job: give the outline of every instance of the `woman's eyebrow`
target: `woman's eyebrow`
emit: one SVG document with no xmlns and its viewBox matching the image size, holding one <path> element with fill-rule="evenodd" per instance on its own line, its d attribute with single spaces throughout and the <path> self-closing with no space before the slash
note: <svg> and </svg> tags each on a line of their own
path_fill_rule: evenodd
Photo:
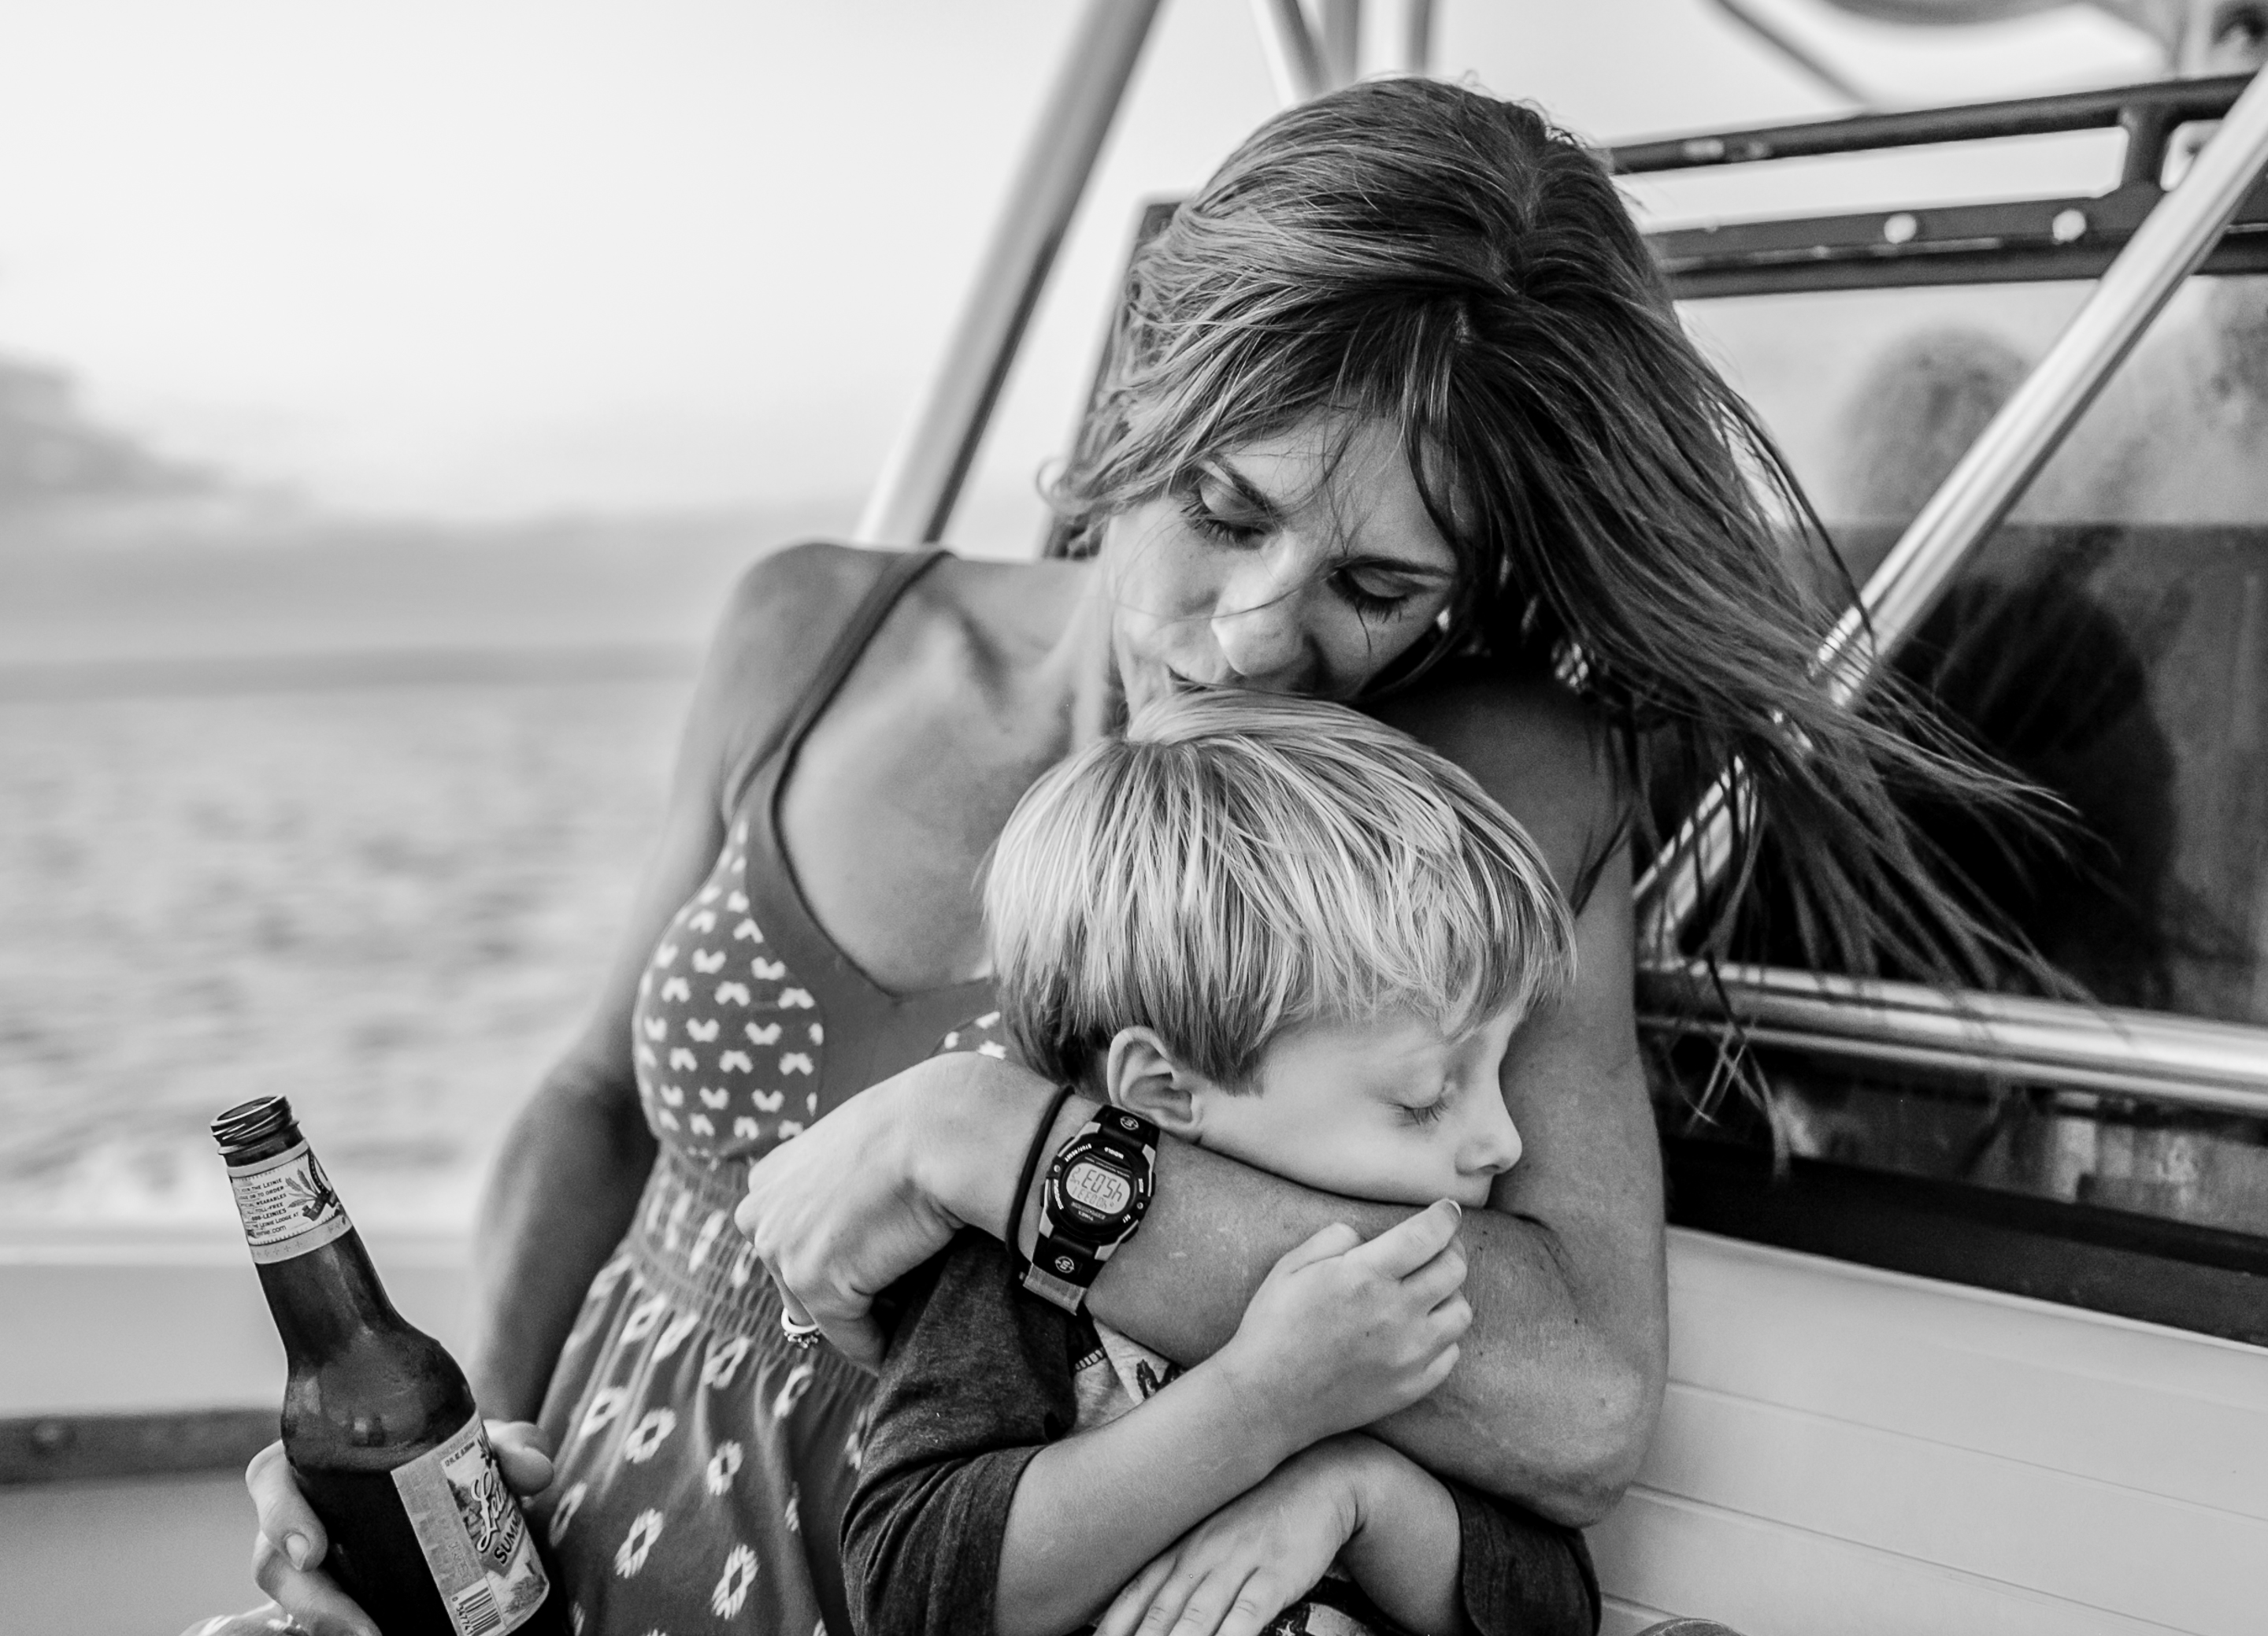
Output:
<svg viewBox="0 0 2268 1636">
<path fill-rule="evenodd" d="M 1197 468 L 1200 475 L 1209 477 L 1230 489 L 1243 504 L 1257 512 L 1271 518 L 1285 515 L 1289 508 L 1263 490 L 1227 458 L 1217 455 L 1202 460 Z M 1334 564 L 1339 568 L 1363 568 L 1392 572 L 1430 583 L 1445 583 L 1456 578 L 1457 568 L 1359 549 L 1351 549 Z"/>
<path fill-rule="evenodd" d="M 1211 477 L 1233 491 L 1240 499 L 1254 509 L 1272 516 L 1281 514 L 1285 508 L 1274 498 L 1266 493 L 1244 473 L 1225 458 L 1217 456 L 1200 461 L 1198 469 L 1201 475 Z"/>
</svg>

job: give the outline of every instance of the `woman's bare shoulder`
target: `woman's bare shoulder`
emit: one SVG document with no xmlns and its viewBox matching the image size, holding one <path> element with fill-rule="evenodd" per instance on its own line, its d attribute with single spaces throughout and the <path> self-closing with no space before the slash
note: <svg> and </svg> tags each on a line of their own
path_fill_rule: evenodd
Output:
<svg viewBox="0 0 2268 1636">
<path fill-rule="evenodd" d="M 1631 801 L 1617 732 L 1604 713 L 1551 679 L 1461 673 L 1447 675 L 1381 702 L 1375 713 L 1457 763 L 1529 830 L 1564 888 L 1580 897 L 1595 870 L 1626 830 Z"/>
<path fill-rule="evenodd" d="M 724 807 L 731 807 L 747 769 L 760 761 L 851 615 L 900 554 L 821 541 L 787 546 L 764 554 L 745 569 L 729 593 L 708 650 L 688 729 L 688 751 L 712 770 Z"/>
<path fill-rule="evenodd" d="M 716 645 L 734 664 L 750 667 L 750 681 L 763 674 L 792 683 L 811 674 L 858 605 L 903 553 L 815 541 L 770 552 L 750 565 L 733 587 Z M 1064 589 L 1077 580 L 1081 564 L 947 556 L 909 593 L 901 604 L 916 626 L 948 625 L 983 639 L 1012 645 L 1052 642 L 1062 628 Z"/>
<path fill-rule="evenodd" d="M 850 613 L 901 554 L 816 540 L 791 545 L 765 553 L 744 569 L 730 593 L 712 645 L 712 656 L 752 671 L 796 672 L 799 656 L 809 655 L 803 670 L 815 664 Z"/>
</svg>

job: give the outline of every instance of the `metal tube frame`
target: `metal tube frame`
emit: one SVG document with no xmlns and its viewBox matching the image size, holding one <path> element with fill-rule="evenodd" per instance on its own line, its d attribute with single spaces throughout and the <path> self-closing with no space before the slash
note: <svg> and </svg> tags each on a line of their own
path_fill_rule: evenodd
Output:
<svg viewBox="0 0 2268 1636">
<path fill-rule="evenodd" d="M 1252 0 L 1252 11 L 1280 105 L 1288 107 L 1322 94 L 1330 85 L 1322 47 L 1299 0 Z"/>
<path fill-rule="evenodd" d="M 2241 74 L 2124 86 L 1998 101 L 1907 110 L 1647 139 L 1615 144 L 1607 154 L 1617 173 L 1634 174 L 1947 144 L 2124 127 L 2132 139 L 2124 181 L 2155 181 L 2170 129 L 2181 122 L 2220 119 L 2250 81 Z"/>
<path fill-rule="evenodd" d="M 1875 99 L 1845 76 L 1834 65 L 1786 32 L 1778 24 L 1754 10 L 1749 0 L 1712 0 L 1712 5 L 1739 26 L 1788 60 L 1832 93 L 1860 107 L 1871 107 Z"/>
<path fill-rule="evenodd" d="M 1361 75 L 1362 0 L 1319 0 L 1317 35 L 1329 85 L 1334 89 L 1354 83 Z"/>
<path fill-rule="evenodd" d="M 2268 163 L 2268 70 L 2254 77 L 2190 171 L 2141 225 L 2042 360 L 1978 437 L 1907 529 L 1824 643 L 1815 662 L 1824 684 L 1838 704 L 1854 702 L 1881 661 L 1929 612 L 1962 564 L 2002 520 L 2162 307 L 2212 247 Z M 1737 765 L 1720 777 L 1638 885 L 1639 925 L 1652 959 L 1674 961 L 1682 932 L 1732 857 L 1734 784 L 1745 776 Z"/>
<path fill-rule="evenodd" d="M 1010 185 L 1005 205 L 980 262 L 943 358 L 893 448 L 858 526 L 857 539 L 872 543 L 920 544 L 942 540 L 1012 364 L 1138 63 L 1162 0 L 1087 0 L 1042 113 Z"/>
<path fill-rule="evenodd" d="M 2060 1002 L 1980 993 L 1948 995 L 1923 985 L 1851 978 L 1794 969 L 1750 967 L 1723 970 L 1716 982 L 1698 967 L 1653 968 L 1642 977 L 1641 1027 L 1656 1033 L 1693 1033 L 1697 1013 L 1701 1031 L 1738 1035 L 1751 1044 L 1781 1047 L 1861 1065 L 1914 1066 L 2085 1089 L 2209 1112 L 2268 1117 L 2268 1029 L 2143 1011 L 2089 1008 Z"/>
<path fill-rule="evenodd" d="M 1395 52 L 1395 70 L 1404 75 L 1422 77 L 1430 74 L 1435 10 L 1432 0 L 1396 0 L 1393 41 Z"/>
</svg>

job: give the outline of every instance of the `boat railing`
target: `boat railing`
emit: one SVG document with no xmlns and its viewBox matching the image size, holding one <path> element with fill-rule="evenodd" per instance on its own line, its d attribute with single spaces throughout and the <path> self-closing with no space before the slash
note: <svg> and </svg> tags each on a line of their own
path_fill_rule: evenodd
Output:
<svg viewBox="0 0 2268 1636">
<path fill-rule="evenodd" d="M 1850 1065 L 1939 1070 L 2011 1082 L 2072 1087 L 2181 1109 L 2268 1119 L 2268 1030 L 2239 1024 L 2133 1009 L 2078 1006 L 2066 1002 L 1979 992 L 1951 993 L 1918 984 L 1862 979 L 1793 969 L 1756 967 L 1721 968 L 1715 973 L 1692 966 L 1653 968 L 1641 977 L 1640 1028 L 1658 1036 L 1707 1035 Z"/>
<path fill-rule="evenodd" d="M 2220 126 L 2179 181 L 2145 216 L 2102 272 L 2089 298 L 1948 474 L 1865 585 L 1816 657 L 1822 682 L 1837 698 L 1854 701 L 1892 650 L 1921 623 L 1969 559 L 2000 522 L 2168 301 L 2215 247 L 2268 167 L 2268 71 L 2250 77 L 2231 102 L 2218 104 L 2225 82 L 2214 82 L 2212 96 L 2188 99 L 2172 92 L 2047 99 L 2045 111 L 2007 103 L 1940 115 L 1891 114 L 1618 149 L 1617 160 L 1641 168 L 1758 161 L 1809 153 L 1852 151 L 1871 135 L 1894 147 L 1956 139 L 1945 132 L 1981 133 L 1992 114 L 2014 135 L 2120 123 L 2132 144 L 2124 188 L 2149 188 L 2180 115 L 2225 107 Z M 1676 962 L 1680 940 L 1734 855 L 1742 771 L 1734 767 L 1717 780 L 1637 886 L 1639 924 L 1653 962 Z"/>
</svg>

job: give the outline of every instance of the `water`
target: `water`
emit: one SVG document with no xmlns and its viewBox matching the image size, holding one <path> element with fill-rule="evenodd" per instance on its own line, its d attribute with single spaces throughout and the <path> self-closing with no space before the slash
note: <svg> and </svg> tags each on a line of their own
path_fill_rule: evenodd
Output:
<svg viewBox="0 0 2268 1636">
<path fill-rule="evenodd" d="M 227 1227 L 234 1217 L 205 1124 L 222 1106 L 261 1094 L 288 1094 L 358 1220 L 451 1230 L 468 1224 L 480 1177 L 513 1111 L 578 1029 L 625 917 L 637 874 L 657 824 L 689 677 L 674 674 L 143 696 L 0 699 L 0 1222 Z"/>
</svg>

